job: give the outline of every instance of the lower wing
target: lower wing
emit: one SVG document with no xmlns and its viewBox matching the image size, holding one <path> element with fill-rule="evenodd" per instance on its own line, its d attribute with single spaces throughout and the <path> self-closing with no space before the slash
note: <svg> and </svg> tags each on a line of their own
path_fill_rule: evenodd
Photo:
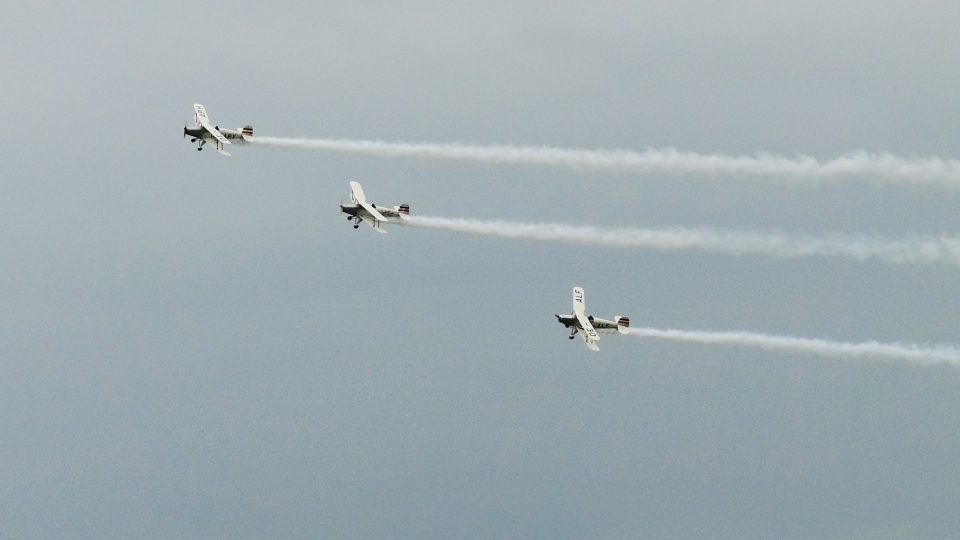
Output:
<svg viewBox="0 0 960 540">
<path fill-rule="evenodd" d="M 211 126 L 207 121 L 201 121 L 201 126 L 215 139 L 220 143 L 224 145 L 231 144 L 229 140 L 213 126 Z"/>
<path fill-rule="evenodd" d="M 386 234 L 388 232 L 380 227 L 382 222 L 370 216 L 365 216 L 362 220 L 370 225 L 372 229 L 379 233 Z"/>
<path fill-rule="evenodd" d="M 600 340 L 600 338 L 597 332 L 592 325 L 588 318 L 581 313 L 574 313 L 581 327 L 581 336 L 589 349 L 597 351 L 599 349 L 595 342 Z"/>
<path fill-rule="evenodd" d="M 580 332 L 580 335 L 583 340 L 585 344 L 590 350 L 595 351 L 599 351 L 599 347 L 596 343 L 596 340 L 592 339 L 586 332 Z"/>
<path fill-rule="evenodd" d="M 387 221 L 387 218 L 380 213 L 377 209 L 365 201 L 361 202 L 358 201 L 358 203 L 371 217 L 371 218 L 381 222 Z"/>
</svg>

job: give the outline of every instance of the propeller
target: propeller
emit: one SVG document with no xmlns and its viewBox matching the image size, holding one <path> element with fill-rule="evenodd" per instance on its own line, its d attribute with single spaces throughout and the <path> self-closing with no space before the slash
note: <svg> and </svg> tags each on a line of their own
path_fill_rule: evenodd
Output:
<svg viewBox="0 0 960 540">
<path fill-rule="evenodd" d="M 187 124 L 185 120 L 185 124 L 183 130 L 183 136 L 185 139 L 187 132 Z"/>
</svg>

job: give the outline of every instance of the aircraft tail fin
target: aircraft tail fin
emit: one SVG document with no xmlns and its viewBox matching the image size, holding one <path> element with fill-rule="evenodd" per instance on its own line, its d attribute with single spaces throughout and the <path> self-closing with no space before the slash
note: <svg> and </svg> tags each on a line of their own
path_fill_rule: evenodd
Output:
<svg viewBox="0 0 960 540">
<path fill-rule="evenodd" d="M 617 330 L 620 334 L 627 335 L 630 322 L 629 317 L 625 316 L 618 316 L 614 319 L 617 325 Z"/>
<path fill-rule="evenodd" d="M 245 125 L 241 130 L 241 138 L 245 141 L 250 141 L 253 137 L 253 125 Z"/>
<path fill-rule="evenodd" d="M 400 218 L 405 220 L 409 219 L 410 209 L 410 204 L 403 203 L 397 207 L 397 211 Z"/>
</svg>

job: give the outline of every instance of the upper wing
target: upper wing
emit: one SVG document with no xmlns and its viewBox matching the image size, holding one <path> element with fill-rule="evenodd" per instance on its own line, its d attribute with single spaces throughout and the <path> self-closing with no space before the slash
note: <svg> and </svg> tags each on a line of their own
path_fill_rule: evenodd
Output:
<svg viewBox="0 0 960 540">
<path fill-rule="evenodd" d="M 573 310 L 575 314 L 579 315 L 583 315 L 585 312 L 585 305 L 584 290 L 580 287 L 573 287 Z"/>
<path fill-rule="evenodd" d="M 198 124 L 201 124 L 201 122 L 209 122 L 207 114 L 203 105 L 198 103 L 194 104 L 197 121 Z"/>
<path fill-rule="evenodd" d="M 359 182 L 353 181 L 349 182 L 351 189 L 351 195 L 355 202 L 360 203 L 365 203 L 366 199 L 362 187 Z"/>
<path fill-rule="evenodd" d="M 217 129 L 210 124 L 205 108 L 202 104 L 196 103 L 194 104 L 196 115 L 197 123 L 213 136 L 220 144 L 232 144 Z"/>
<path fill-rule="evenodd" d="M 387 221 L 387 218 L 380 213 L 376 208 L 366 201 L 366 198 L 361 185 L 355 181 L 350 181 L 352 199 L 360 206 L 375 220 L 382 221 Z"/>
</svg>

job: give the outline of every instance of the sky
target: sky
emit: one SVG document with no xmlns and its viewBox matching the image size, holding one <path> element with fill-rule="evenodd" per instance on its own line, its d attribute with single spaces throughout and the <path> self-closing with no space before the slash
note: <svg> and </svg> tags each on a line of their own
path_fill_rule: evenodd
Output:
<svg viewBox="0 0 960 540">
<path fill-rule="evenodd" d="M 571 340 L 552 314 L 569 312 L 571 287 L 584 287 L 589 311 L 603 317 L 628 314 L 633 325 L 696 331 L 738 331 L 848 342 L 960 344 L 960 268 L 949 264 L 904 264 L 820 257 L 787 259 L 697 251 L 668 252 L 461 235 L 437 230 L 392 227 L 388 235 L 353 229 L 336 208 L 356 179 L 377 204 L 410 203 L 411 214 L 621 228 L 705 227 L 790 235 L 882 238 L 953 236 L 960 228 L 958 190 L 876 182 L 858 176 L 808 186 L 755 177 L 647 174 L 363 156 L 251 146 L 232 148 L 228 159 L 176 137 L 198 101 L 219 126 L 254 125 L 255 135 L 598 149 L 674 148 L 697 153 L 809 155 L 825 160 L 860 150 L 917 158 L 956 159 L 960 113 L 954 103 L 960 68 L 953 45 L 960 4 L 935 0 L 849 1 L 508 2 L 288 3 L 236 2 L 16 2 L 3 6 L 0 201 L 0 538 L 42 538 L 956 538 L 960 533 L 960 369 L 867 358 L 822 357 L 791 351 L 603 336 L 598 354 Z"/>
</svg>

